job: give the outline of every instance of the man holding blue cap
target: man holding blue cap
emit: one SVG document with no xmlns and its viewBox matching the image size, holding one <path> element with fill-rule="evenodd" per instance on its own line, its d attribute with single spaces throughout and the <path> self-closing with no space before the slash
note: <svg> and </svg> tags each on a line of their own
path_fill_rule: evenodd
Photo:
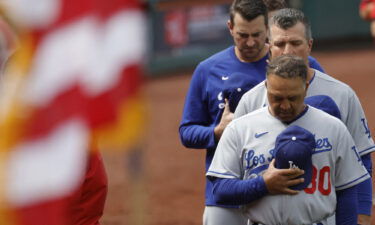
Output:
<svg viewBox="0 0 375 225">
<path fill-rule="evenodd" d="M 326 74 L 313 69 L 309 67 L 307 78 L 309 85 L 307 92 L 307 96 L 322 95 L 330 96 L 335 102 L 340 109 L 341 119 L 349 131 L 355 143 L 358 152 L 362 160 L 370 175 L 372 173 L 371 153 L 375 151 L 375 147 L 363 108 L 358 97 L 352 88 L 346 84 Z M 313 45 L 311 26 L 303 12 L 297 9 L 286 8 L 277 11 L 269 21 L 269 32 L 270 54 L 274 57 L 286 54 L 290 54 L 299 56 L 304 59 L 306 64 Z M 268 105 L 267 92 L 264 81 L 243 95 L 234 114 L 234 118 L 237 118 L 262 107 Z M 366 181 L 361 183 L 358 187 L 358 193 L 357 197 L 359 209 L 358 210 L 359 217 L 358 224 L 365 225 L 370 225 L 370 218 L 372 206 L 372 183 L 370 178 Z"/>
<path fill-rule="evenodd" d="M 308 85 L 307 78 L 307 68 L 303 59 L 297 56 L 283 55 L 273 59 L 268 65 L 266 85 L 269 105 L 232 121 L 225 130 L 220 140 L 211 165 L 206 175 L 214 184 L 213 193 L 216 201 L 221 204 L 234 204 L 241 205 L 244 213 L 252 224 L 264 224 L 271 225 L 282 224 L 295 225 L 319 223 L 327 224 L 327 218 L 336 212 L 336 224 L 357 224 L 357 216 L 356 185 L 370 178 L 357 152 L 352 138 L 345 125 L 337 118 L 304 103 Z M 272 174 L 284 169 L 282 168 L 299 170 L 303 169 L 306 174 L 301 177 L 285 177 L 289 187 L 285 191 L 291 195 L 280 194 L 272 184 Z"/>
<path fill-rule="evenodd" d="M 294 125 L 287 128 L 276 138 L 275 149 L 275 167 L 281 169 L 294 168 L 298 168 L 304 170 L 304 174 L 300 176 L 305 180 L 302 183 L 289 187 L 294 190 L 301 190 L 308 187 L 311 182 L 313 170 L 312 159 L 312 155 L 316 145 L 314 135 L 305 129 L 298 126 Z"/>
</svg>

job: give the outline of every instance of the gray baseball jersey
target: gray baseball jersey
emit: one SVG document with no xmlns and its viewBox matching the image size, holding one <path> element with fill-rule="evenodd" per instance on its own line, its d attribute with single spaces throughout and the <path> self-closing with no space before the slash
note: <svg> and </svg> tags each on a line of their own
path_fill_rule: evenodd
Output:
<svg viewBox="0 0 375 225">
<path fill-rule="evenodd" d="M 364 167 L 356 150 L 352 137 L 343 123 L 336 118 L 315 108 L 309 106 L 308 110 L 300 117 L 289 125 L 283 123 L 269 113 L 268 107 L 264 107 L 231 122 L 225 130 L 220 140 L 211 165 L 206 175 L 225 178 L 252 179 L 262 174 L 266 170 L 274 155 L 275 138 L 287 127 L 291 125 L 297 125 L 308 130 L 315 135 L 316 147 L 312 155 L 313 171 L 312 181 L 308 187 L 295 196 L 283 195 L 268 195 L 252 203 L 245 206 L 245 211 L 250 221 L 269 225 L 284 224 L 295 225 L 310 224 L 324 220 L 334 213 L 336 205 L 336 191 L 351 187 L 371 177 Z"/>
<path fill-rule="evenodd" d="M 341 115 L 341 120 L 344 122 L 353 138 L 358 151 L 361 156 L 371 152 L 375 151 L 375 146 L 368 127 L 367 120 L 359 100 L 354 91 L 349 86 L 342 82 L 335 79 L 330 76 L 319 71 L 315 70 L 315 75 L 307 91 L 307 97 L 317 95 L 326 95 L 331 97 L 339 107 Z M 243 95 L 235 111 L 234 117 L 237 118 L 262 107 L 268 105 L 267 92 L 264 81 Z"/>
</svg>

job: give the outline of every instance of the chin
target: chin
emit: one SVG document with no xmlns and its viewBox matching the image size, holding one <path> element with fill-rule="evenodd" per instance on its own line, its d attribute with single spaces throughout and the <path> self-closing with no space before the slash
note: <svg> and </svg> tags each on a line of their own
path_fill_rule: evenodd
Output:
<svg viewBox="0 0 375 225">
<path fill-rule="evenodd" d="M 254 49 L 255 50 L 246 51 L 244 54 L 245 56 L 249 58 L 253 58 L 259 54 L 259 51 L 257 51 Z"/>
<path fill-rule="evenodd" d="M 281 121 L 286 123 L 291 121 L 294 120 L 295 117 L 291 116 L 278 116 L 278 119 Z"/>
</svg>

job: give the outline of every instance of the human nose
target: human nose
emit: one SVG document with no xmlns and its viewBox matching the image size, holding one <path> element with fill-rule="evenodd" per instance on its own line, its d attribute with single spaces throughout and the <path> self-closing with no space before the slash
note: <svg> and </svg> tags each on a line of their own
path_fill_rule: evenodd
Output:
<svg viewBox="0 0 375 225">
<path fill-rule="evenodd" d="M 283 50 L 283 54 L 286 55 L 294 54 L 294 50 L 292 45 L 288 44 L 286 44 Z"/>
<path fill-rule="evenodd" d="M 256 43 L 255 42 L 254 38 L 250 37 L 247 39 L 247 43 L 246 41 L 247 46 L 252 46 Z"/>
<path fill-rule="evenodd" d="M 289 110 L 291 106 L 290 102 L 287 100 L 283 100 L 280 104 L 280 109 L 285 110 Z"/>
</svg>

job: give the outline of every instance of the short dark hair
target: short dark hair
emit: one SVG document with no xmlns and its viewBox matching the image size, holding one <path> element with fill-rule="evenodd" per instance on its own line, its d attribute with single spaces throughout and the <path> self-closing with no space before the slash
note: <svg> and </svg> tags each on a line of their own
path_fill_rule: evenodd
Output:
<svg viewBox="0 0 375 225">
<path fill-rule="evenodd" d="M 259 16 L 263 15 L 265 20 L 265 24 L 267 27 L 268 23 L 268 19 L 267 12 L 268 14 L 267 8 L 263 1 L 264 0 L 234 0 L 230 8 L 230 21 L 233 25 L 234 23 L 234 19 L 235 13 L 237 13 L 241 15 L 245 20 L 250 21 L 258 17 Z"/>
<path fill-rule="evenodd" d="M 268 11 L 272 11 L 279 10 L 285 8 L 287 8 L 288 7 L 286 1 L 284 0 L 263 0 L 263 2 L 264 2 L 266 6 Z"/>
<path fill-rule="evenodd" d="M 270 61 L 267 67 L 267 71 L 266 72 L 267 76 L 271 74 L 279 76 L 287 79 L 300 77 L 304 82 L 307 80 L 307 76 L 308 70 L 307 66 L 304 60 L 300 57 L 292 55 L 282 55 L 275 58 Z"/>
<path fill-rule="evenodd" d="M 299 22 L 300 22 L 304 25 L 305 29 L 305 36 L 307 40 L 311 40 L 312 38 L 311 27 L 307 17 L 305 16 L 303 12 L 297 9 L 289 8 L 283 8 L 285 9 L 278 10 L 275 14 L 275 15 L 271 17 L 269 23 L 269 27 L 275 25 L 285 30 L 290 28 L 294 26 Z"/>
</svg>

